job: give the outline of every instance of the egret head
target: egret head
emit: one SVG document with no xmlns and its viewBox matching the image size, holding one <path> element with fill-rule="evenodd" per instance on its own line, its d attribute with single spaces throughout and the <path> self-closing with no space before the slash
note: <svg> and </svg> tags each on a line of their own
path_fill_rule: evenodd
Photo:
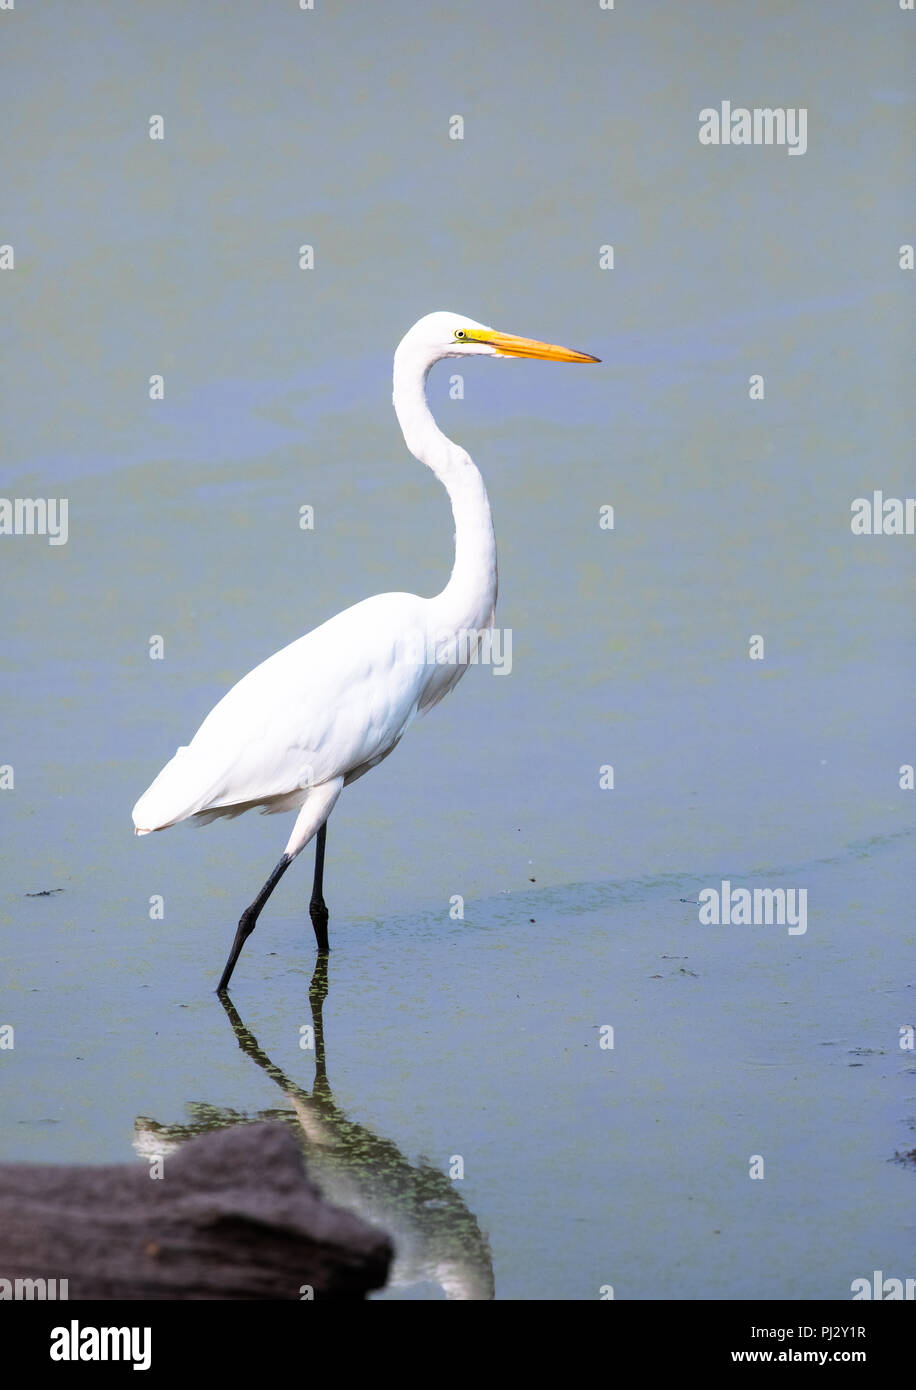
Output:
<svg viewBox="0 0 916 1390">
<path fill-rule="evenodd" d="M 408 331 L 397 350 L 423 358 L 430 364 L 444 357 L 488 356 L 522 358 L 567 362 L 599 362 L 598 357 L 536 340 L 503 333 L 461 315 L 439 310 L 422 318 Z"/>
</svg>

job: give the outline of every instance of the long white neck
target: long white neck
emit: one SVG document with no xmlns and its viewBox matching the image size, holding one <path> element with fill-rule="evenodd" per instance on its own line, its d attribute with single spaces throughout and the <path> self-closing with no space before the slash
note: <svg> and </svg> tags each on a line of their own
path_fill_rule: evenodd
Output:
<svg viewBox="0 0 916 1390">
<path fill-rule="evenodd" d="M 455 523 L 455 559 L 450 579 L 444 590 L 430 603 L 434 605 L 436 621 L 449 629 L 482 629 L 491 625 L 497 596 L 497 566 L 495 538 L 489 502 L 482 476 L 465 450 L 453 442 L 438 428 L 426 400 L 426 380 L 430 364 L 399 348 L 394 357 L 394 407 L 408 448 L 415 457 L 430 468 L 448 492 Z"/>
</svg>

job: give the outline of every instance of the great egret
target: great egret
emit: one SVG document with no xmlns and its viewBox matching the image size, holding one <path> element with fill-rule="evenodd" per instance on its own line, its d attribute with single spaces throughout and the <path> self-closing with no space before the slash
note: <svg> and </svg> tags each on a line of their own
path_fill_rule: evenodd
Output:
<svg viewBox="0 0 916 1390">
<path fill-rule="evenodd" d="M 435 312 L 420 319 L 403 338 L 394 355 L 393 404 L 409 451 L 436 475 L 448 492 L 455 521 L 455 558 L 450 580 L 441 593 L 429 599 L 405 593 L 379 594 L 350 607 L 267 659 L 241 679 L 212 709 L 188 746 L 180 748 L 132 809 L 138 836 L 193 817 L 203 821 L 260 807 L 263 812 L 299 811 L 284 853 L 255 900 L 243 911 L 217 992 L 225 992 L 240 952 L 270 895 L 293 860 L 317 833 L 315 872 L 309 911 L 320 953 L 329 950 L 323 886 L 326 822 L 343 788 L 389 756 L 415 718 L 435 705 L 461 678 L 485 631 L 493 626 L 497 588 L 496 546 L 489 504 L 482 477 L 466 451 L 440 432 L 427 405 L 425 382 L 432 364 L 446 357 L 489 356 L 597 363 L 592 355 L 500 332 L 453 313 Z"/>
</svg>

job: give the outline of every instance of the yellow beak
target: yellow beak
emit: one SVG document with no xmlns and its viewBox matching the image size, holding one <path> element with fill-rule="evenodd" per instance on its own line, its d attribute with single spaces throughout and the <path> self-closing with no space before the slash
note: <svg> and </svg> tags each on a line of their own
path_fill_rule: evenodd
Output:
<svg viewBox="0 0 916 1390">
<path fill-rule="evenodd" d="M 471 339 L 494 347 L 500 356 L 556 361 L 560 362 L 595 363 L 601 361 L 597 357 L 560 346 L 522 337 L 502 333 L 492 330 L 467 329 L 466 336 Z"/>
</svg>

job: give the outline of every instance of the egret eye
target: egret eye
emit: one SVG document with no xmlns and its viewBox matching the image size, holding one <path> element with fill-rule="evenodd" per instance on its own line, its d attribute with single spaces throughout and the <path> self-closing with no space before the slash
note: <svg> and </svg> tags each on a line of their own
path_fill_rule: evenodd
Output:
<svg viewBox="0 0 916 1390">
<path fill-rule="evenodd" d="M 456 329 L 454 337 L 459 340 L 465 339 L 467 335 L 466 330 L 460 329 Z"/>
</svg>

